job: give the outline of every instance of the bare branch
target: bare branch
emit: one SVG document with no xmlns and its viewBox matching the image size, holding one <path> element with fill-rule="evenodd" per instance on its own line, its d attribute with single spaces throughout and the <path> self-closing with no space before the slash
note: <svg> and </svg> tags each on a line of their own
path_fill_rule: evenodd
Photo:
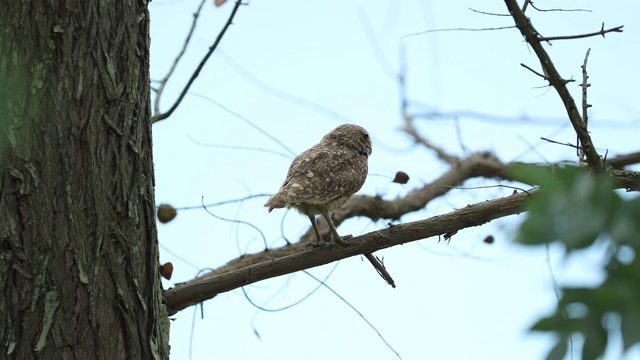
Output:
<svg viewBox="0 0 640 360">
<path fill-rule="evenodd" d="M 348 247 L 331 245 L 320 248 L 306 249 L 306 244 L 300 243 L 282 248 L 286 250 L 283 255 L 277 248 L 261 254 L 268 260 L 233 271 L 222 273 L 213 272 L 188 282 L 180 284 L 166 291 L 164 295 L 169 314 L 173 314 L 189 306 L 196 304 L 219 294 L 266 279 L 318 266 L 357 255 L 369 254 L 382 249 L 409 242 L 454 232 L 466 227 L 479 226 L 497 218 L 519 213 L 526 199 L 531 195 L 520 193 L 508 197 L 468 206 L 462 209 L 443 215 L 420 221 L 397 225 L 350 239 Z"/>
<path fill-rule="evenodd" d="M 588 108 L 592 106 L 587 102 L 587 89 L 591 84 L 587 83 L 588 78 L 587 69 L 587 62 L 591 49 L 589 48 L 586 53 L 583 64 L 581 67 L 582 69 L 583 81 L 581 85 L 582 91 L 582 118 L 585 129 L 588 129 Z M 580 147 L 579 138 L 577 139 L 578 157 L 580 161 L 584 161 L 585 157 L 584 153 Z"/>
<path fill-rule="evenodd" d="M 535 6 L 534 6 L 533 2 L 529 2 L 531 6 L 531 7 L 540 12 L 592 12 L 591 10 L 583 9 L 563 9 L 559 8 L 545 9 L 541 9 Z"/>
<path fill-rule="evenodd" d="M 637 152 L 624 155 L 619 155 L 616 157 L 608 160 L 607 163 L 614 168 L 621 169 L 628 165 L 637 164 L 640 162 L 640 152 Z"/>
<path fill-rule="evenodd" d="M 197 10 L 193 15 L 193 20 L 188 34 L 181 50 L 175 59 L 169 70 L 166 75 L 163 79 L 159 81 L 159 85 L 156 91 L 156 97 L 154 103 L 154 115 L 160 113 L 159 105 L 161 96 L 163 92 L 165 86 L 178 64 L 181 58 L 185 54 L 186 50 L 196 26 L 199 15 L 204 4 L 207 0 L 202 0 Z"/>
<path fill-rule="evenodd" d="M 544 41 L 563 40 L 567 40 L 583 38 L 595 36 L 600 35 L 604 38 L 606 33 L 617 32 L 623 32 L 622 27 L 624 26 L 620 26 L 604 30 L 604 24 L 603 22 L 601 30 L 596 32 L 584 34 L 566 36 L 544 37 L 539 37 L 537 41 Z"/>
<path fill-rule="evenodd" d="M 574 145 L 569 143 L 563 143 L 556 141 L 543 137 L 541 137 L 541 139 L 546 141 L 552 143 L 569 147 L 571 147 L 576 149 L 580 149 L 579 146 Z"/>
<path fill-rule="evenodd" d="M 462 31 L 469 31 L 473 32 L 480 31 L 487 31 L 502 30 L 514 28 L 514 26 L 509 26 L 505 27 L 483 28 L 456 28 L 436 29 L 428 30 L 420 32 L 408 34 L 401 37 L 400 40 L 405 38 L 424 34 L 436 32 Z"/>
<path fill-rule="evenodd" d="M 510 14 L 502 14 L 487 12 L 482 11 L 469 7 L 469 11 L 470 10 L 477 13 L 485 15 L 496 16 L 503 16 L 510 17 Z"/>
<path fill-rule="evenodd" d="M 450 164 L 454 164 L 458 161 L 457 157 L 447 154 L 442 148 L 437 146 L 418 134 L 418 133 L 413 124 L 414 119 L 408 110 L 409 101 L 408 99 L 406 87 L 406 73 L 407 69 L 406 62 L 406 48 L 401 44 L 399 48 L 399 70 L 397 74 L 397 79 L 399 91 L 401 108 L 401 113 L 405 123 L 403 131 L 412 137 L 416 143 L 419 143 L 434 151 L 440 159 Z"/>
<path fill-rule="evenodd" d="M 428 140 L 420 135 L 415 128 L 413 124 L 413 117 L 409 115 L 406 111 L 406 102 L 403 111 L 403 116 L 405 124 L 403 131 L 412 137 L 416 143 L 422 144 L 424 146 L 432 150 L 437 154 L 438 158 L 450 164 L 456 164 L 460 160 L 454 156 L 449 154 L 442 148 L 432 143 Z M 401 82 L 402 87 L 405 82 Z"/>
<path fill-rule="evenodd" d="M 237 0 L 228 20 L 207 53 L 203 58 L 184 88 L 176 101 L 173 105 L 167 112 L 154 114 L 151 119 L 151 123 L 166 119 L 172 114 L 179 105 L 204 66 L 219 44 L 224 34 L 232 23 L 237 11 L 242 3 L 242 0 Z"/>
<path fill-rule="evenodd" d="M 253 254 L 241 256 L 201 277 L 178 285 L 164 294 L 169 313 L 173 313 L 227 291 L 265 279 L 321 265 L 352 256 L 370 254 L 378 250 L 404 243 L 434 236 L 454 233 L 465 228 L 482 225 L 492 220 L 521 212 L 523 204 L 527 197 L 536 192 L 528 191 L 507 197 L 475 204 L 446 214 L 419 221 L 396 225 L 349 239 L 350 247 L 336 246 L 308 249 L 307 242 L 314 238 L 312 230 L 304 235 L 298 243 Z M 388 201 L 378 197 L 362 196 L 354 196 L 344 206 L 334 213 L 333 221 L 337 225 L 349 217 L 364 216 L 376 220 L 382 218 L 397 219 L 404 214 L 422 207 L 430 200 L 450 190 L 450 187 L 434 185 L 447 182 L 452 183 L 461 181 L 459 177 L 484 176 L 489 177 L 496 176 L 507 178 L 508 169 L 498 161 L 489 157 L 485 154 L 474 154 L 468 159 L 464 159 L 453 169 L 431 184 L 411 192 L 405 198 Z M 613 169 L 612 174 L 618 186 L 631 190 L 640 190 L 640 173 Z M 609 160 L 613 164 L 621 166 L 640 162 L 640 152 Z M 329 232 L 325 223 L 325 229 L 320 232 Z"/>
<path fill-rule="evenodd" d="M 541 77 L 546 80 L 548 80 L 547 76 L 536 71 L 530 67 L 525 64 L 521 63 L 520 65 L 523 67 L 524 67 L 532 72 L 537 75 Z"/>
<path fill-rule="evenodd" d="M 373 254 L 369 253 L 368 254 L 364 254 L 364 255 L 374 267 L 385 281 L 394 288 L 396 287 L 395 283 L 391 276 L 386 269 L 386 268 L 382 262 L 376 257 Z"/>
<path fill-rule="evenodd" d="M 199 97 L 205 99 L 215 105 L 232 115 L 241 120 L 250 126 L 254 129 L 273 141 L 287 151 L 292 157 L 296 157 L 296 153 L 282 142 L 247 118 L 232 110 L 209 97 L 201 94 L 195 93 L 191 93 L 191 95 Z"/>
<path fill-rule="evenodd" d="M 566 81 L 561 77 L 543 46 L 542 46 L 539 34 L 528 19 L 520 9 L 515 0 L 505 0 L 506 5 L 510 12 L 519 30 L 534 50 L 540 61 L 548 80 L 558 93 L 563 102 L 569 118 L 574 129 L 579 138 L 586 156 L 587 162 L 594 170 L 599 171 L 604 170 L 604 162 L 595 149 L 589 134 L 587 130 L 582 122 L 582 118 L 571 95 L 566 87 Z"/>
</svg>

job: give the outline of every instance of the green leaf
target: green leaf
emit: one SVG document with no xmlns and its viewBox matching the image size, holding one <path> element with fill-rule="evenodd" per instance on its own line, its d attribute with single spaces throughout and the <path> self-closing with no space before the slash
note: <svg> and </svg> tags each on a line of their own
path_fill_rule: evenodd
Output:
<svg viewBox="0 0 640 360">
<path fill-rule="evenodd" d="M 531 330 L 538 331 L 552 331 L 557 330 L 563 326 L 564 320 L 558 317 L 554 316 L 552 317 L 547 317 L 541 319 L 531 327 Z"/>
<path fill-rule="evenodd" d="M 528 184 L 543 186 L 551 186 L 555 180 L 554 179 L 553 172 L 554 167 L 519 164 L 517 165 L 512 165 L 509 169 L 509 174 L 513 180 Z"/>
<path fill-rule="evenodd" d="M 547 355 L 547 360 L 563 360 L 567 351 L 567 343 L 566 339 L 562 338 L 564 339 L 560 339 Z"/>
<path fill-rule="evenodd" d="M 584 333 L 585 338 L 583 346 L 582 356 L 583 360 L 595 360 L 603 354 L 607 343 L 608 338 L 606 330 L 603 327 L 600 319 L 593 319 L 583 333 Z"/>
<path fill-rule="evenodd" d="M 582 351 L 582 359 L 596 359 L 602 356 L 608 344 L 611 322 L 606 320 L 612 316 L 619 317 L 624 349 L 640 343 L 640 261 L 640 198 L 625 201 L 614 191 L 610 178 L 589 173 L 588 169 L 568 168 L 519 167 L 514 170 L 514 177 L 526 183 L 540 184 L 542 188 L 527 204 L 528 216 L 521 226 L 518 238 L 523 244 L 541 244 L 560 240 L 566 247 L 569 253 L 574 250 L 590 246 L 597 240 L 605 245 L 605 266 L 601 269 L 608 273 L 602 285 L 591 288 L 561 288 L 562 295 L 555 313 L 538 321 L 530 330 L 554 333 L 560 338 L 547 355 L 547 359 L 561 359 L 567 354 L 567 342 L 571 334 L 581 334 L 585 339 Z"/>
<path fill-rule="evenodd" d="M 636 344 L 640 343 L 640 308 L 630 309 L 630 311 L 625 312 L 624 316 L 621 316 L 621 329 L 623 341 L 623 348 L 625 351 L 630 347 Z"/>
<path fill-rule="evenodd" d="M 620 206 L 621 200 L 612 190 L 612 182 L 607 178 L 590 174 L 583 169 L 577 168 L 570 168 L 558 169 L 553 172 L 536 167 L 520 167 L 514 170 L 518 176 L 526 177 L 544 185 L 542 190 L 528 202 L 527 208 L 529 215 L 520 228 L 519 241 L 525 244 L 542 244 L 561 239 L 569 251 L 589 246 L 604 232 L 608 229 L 614 210 Z M 619 230 L 624 233 L 625 229 L 622 223 Z"/>
<path fill-rule="evenodd" d="M 640 198 L 636 198 L 626 202 L 622 202 L 615 212 L 612 216 L 612 222 L 610 228 L 610 232 L 611 236 L 616 243 L 621 244 L 627 243 L 636 247 L 636 248 L 640 246 Z"/>
</svg>

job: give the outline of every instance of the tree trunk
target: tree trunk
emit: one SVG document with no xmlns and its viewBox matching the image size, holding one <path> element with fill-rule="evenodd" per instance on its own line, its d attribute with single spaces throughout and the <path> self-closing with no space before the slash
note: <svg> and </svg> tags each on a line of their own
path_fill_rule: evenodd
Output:
<svg viewBox="0 0 640 360">
<path fill-rule="evenodd" d="M 63 1 L 0 1 L 0 359 L 168 359 L 168 320 L 162 300 L 155 221 L 149 95 L 149 17 L 146 1 L 125 0 L 116 2 L 67 0 Z"/>
</svg>

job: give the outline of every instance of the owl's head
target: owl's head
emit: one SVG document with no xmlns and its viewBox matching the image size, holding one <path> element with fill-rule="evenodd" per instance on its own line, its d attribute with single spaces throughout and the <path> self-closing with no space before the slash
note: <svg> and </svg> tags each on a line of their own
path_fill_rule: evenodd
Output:
<svg viewBox="0 0 640 360">
<path fill-rule="evenodd" d="M 355 150 L 368 157 L 372 152 L 372 145 L 370 137 L 367 131 L 363 128 L 357 125 L 349 124 L 345 124 L 337 127 L 323 137 L 322 142 L 336 143 L 342 146 Z"/>
</svg>

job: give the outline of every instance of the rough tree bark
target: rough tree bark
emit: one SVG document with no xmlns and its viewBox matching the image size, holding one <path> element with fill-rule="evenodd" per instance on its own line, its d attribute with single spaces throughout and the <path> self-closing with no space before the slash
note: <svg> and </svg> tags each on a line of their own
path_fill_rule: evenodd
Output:
<svg viewBox="0 0 640 360">
<path fill-rule="evenodd" d="M 155 224 L 149 100 L 149 17 L 146 0 L 125 0 L 120 2 L 68 1 L 0 1 L 0 359 L 168 359 L 168 320 L 162 300 Z"/>
</svg>

